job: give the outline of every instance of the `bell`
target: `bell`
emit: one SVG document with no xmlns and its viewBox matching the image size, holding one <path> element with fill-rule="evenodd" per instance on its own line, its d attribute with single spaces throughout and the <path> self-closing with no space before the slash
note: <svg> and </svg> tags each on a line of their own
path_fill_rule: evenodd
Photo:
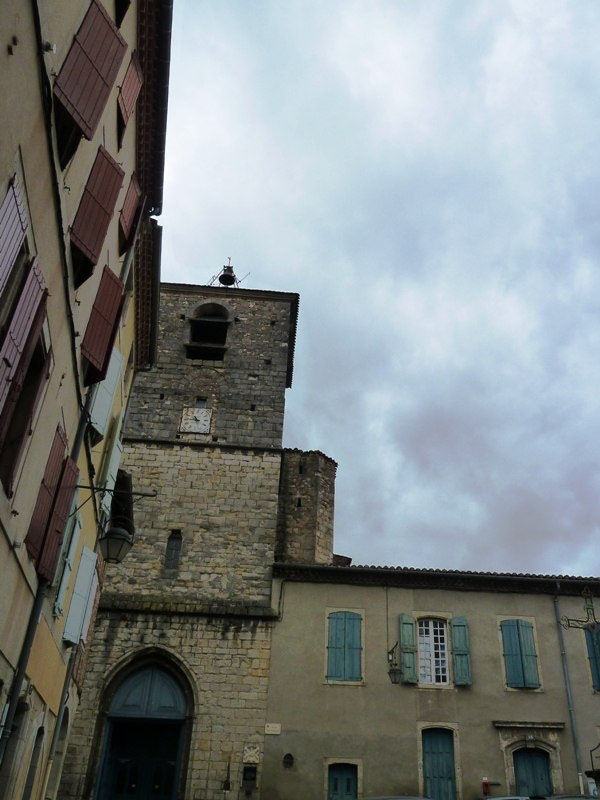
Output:
<svg viewBox="0 0 600 800">
<path fill-rule="evenodd" d="M 222 273 L 219 276 L 219 281 L 222 285 L 230 287 L 236 283 L 236 277 L 233 270 L 233 266 L 227 265 L 223 267 Z"/>
</svg>

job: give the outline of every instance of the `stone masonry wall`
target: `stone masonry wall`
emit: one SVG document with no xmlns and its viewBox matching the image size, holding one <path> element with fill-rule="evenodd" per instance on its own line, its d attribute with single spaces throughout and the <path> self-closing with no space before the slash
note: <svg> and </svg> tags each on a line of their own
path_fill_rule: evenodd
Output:
<svg viewBox="0 0 600 800">
<path fill-rule="evenodd" d="M 107 571 L 104 590 L 108 592 L 131 593 L 147 597 L 164 595 L 181 597 L 188 595 L 208 601 L 229 601 L 269 605 L 270 599 L 271 565 L 274 559 L 281 452 L 134 441 L 126 441 L 123 464 L 132 474 L 134 487 L 138 490 L 158 489 L 157 499 L 144 499 L 134 506 L 136 534 L 134 546 L 122 564 L 112 566 Z M 180 530 L 183 542 L 178 568 L 166 569 L 165 558 L 168 538 L 172 530 Z"/>
<path fill-rule="evenodd" d="M 288 361 L 291 329 L 296 330 L 293 309 L 297 295 L 164 284 L 162 288 L 159 324 L 158 363 L 156 369 L 138 374 L 125 430 L 126 435 L 145 438 L 178 439 L 208 443 L 222 443 L 260 447 L 281 447 L 285 392 L 289 367 Z M 187 358 L 185 343 L 190 341 L 190 318 L 194 317 L 197 308 L 207 302 L 219 304 L 227 310 L 231 323 L 228 328 L 226 353 L 223 361 L 198 360 Z M 212 414 L 209 433 L 187 433 L 180 431 L 182 408 L 193 405 L 200 396 Z"/>
<path fill-rule="evenodd" d="M 101 609 L 96 626 L 94 646 L 90 654 L 82 699 L 74 725 L 66 758 L 60 795 L 63 800 L 92 798 L 106 731 L 104 727 L 112 692 L 106 690 L 119 681 L 122 671 L 150 658 L 173 668 L 187 686 L 193 708 L 188 708 L 188 721 L 191 744 L 186 772 L 186 785 L 183 797 L 196 800 L 223 800 L 223 780 L 230 770 L 233 798 L 242 797 L 239 787 L 245 747 L 259 747 L 261 764 L 270 655 L 271 621 L 257 618 L 235 618 L 116 612 Z M 131 646 L 132 640 L 139 644 L 134 655 Z"/>
<path fill-rule="evenodd" d="M 295 563 L 314 563 L 331 564 L 333 555 L 334 496 L 336 464 L 332 459 L 317 451 L 283 450 L 279 503 L 277 560 Z"/>
</svg>

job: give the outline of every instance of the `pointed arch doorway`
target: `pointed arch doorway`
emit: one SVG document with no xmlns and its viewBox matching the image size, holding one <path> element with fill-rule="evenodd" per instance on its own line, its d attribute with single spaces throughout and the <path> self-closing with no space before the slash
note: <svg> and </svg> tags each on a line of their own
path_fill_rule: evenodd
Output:
<svg viewBox="0 0 600 800">
<path fill-rule="evenodd" d="M 109 707 L 106 742 L 101 768 L 101 776 L 97 800 L 174 800 L 177 794 L 182 763 L 184 740 L 184 726 L 187 710 L 186 698 L 182 688 L 170 673 L 157 666 L 147 666 L 129 675 L 118 688 Z"/>
</svg>

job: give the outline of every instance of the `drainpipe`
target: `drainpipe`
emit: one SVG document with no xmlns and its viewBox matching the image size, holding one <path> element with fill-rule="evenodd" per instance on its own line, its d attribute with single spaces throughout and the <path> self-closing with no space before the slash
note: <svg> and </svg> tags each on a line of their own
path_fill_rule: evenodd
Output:
<svg viewBox="0 0 600 800">
<path fill-rule="evenodd" d="M 571 687 L 569 671 L 564 642 L 563 628 L 560 621 L 561 617 L 559 603 L 559 599 L 556 594 L 553 599 L 558 635 L 565 690 L 566 692 L 574 753 L 578 776 L 580 793 L 585 795 L 583 776 L 583 770 L 580 755 L 580 750 L 573 698 Z"/>
</svg>

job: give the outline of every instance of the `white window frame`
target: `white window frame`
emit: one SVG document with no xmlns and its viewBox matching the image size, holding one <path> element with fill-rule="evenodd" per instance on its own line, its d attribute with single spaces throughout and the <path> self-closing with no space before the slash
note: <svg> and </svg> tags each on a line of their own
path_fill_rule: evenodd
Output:
<svg viewBox="0 0 600 800">
<path fill-rule="evenodd" d="M 451 655 L 449 645 L 448 620 L 434 615 L 416 617 L 417 631 L 417 650 L 418 686 L 448 686 L 451 682 Z M 439 647 L 440 642 L 435 639 L 440 630 L 443 631 L 443 648 Z M 422 634 L 422 629 L 426 624 L 429 630 L 426 639 Z M 439 674 L 441 679 L 436 679 Z"/>
</svg>

